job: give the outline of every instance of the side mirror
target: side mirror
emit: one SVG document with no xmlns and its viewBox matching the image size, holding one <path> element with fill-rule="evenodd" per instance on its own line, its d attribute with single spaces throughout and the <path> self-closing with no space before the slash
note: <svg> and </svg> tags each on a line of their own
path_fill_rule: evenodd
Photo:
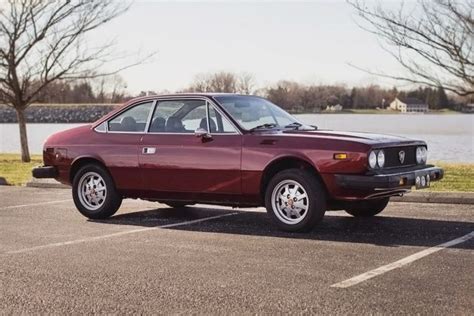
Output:
<svg viewBox="0 0 474 316">
<path fill-rule="evenodd" d="M 202 128 L 197 128 L 194 133 L 195 136 L 199 138 L 205 139 L 209 139 L 213 137 L 208 133 L 208 131 Z"/>
</svg>

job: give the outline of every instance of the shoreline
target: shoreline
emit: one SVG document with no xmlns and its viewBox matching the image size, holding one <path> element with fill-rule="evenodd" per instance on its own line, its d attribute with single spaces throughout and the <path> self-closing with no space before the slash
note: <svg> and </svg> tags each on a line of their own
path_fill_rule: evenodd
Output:
<svg viewBox="0 0 474 316">
<path fill-rule="evenodd" d="M 95 121 L 122 105 L 120 104 L 32 104 L 25 112 L 27 123 L 90 123 Z M 404 113 L 388 110 L 364 109 L 348 109 L 337 112 L 326 111 L 316 112 L 307 111 L 303 112 L 296 112 L 289 110 L 292 115 L 339 115 L 343 114 L 366 115 L 418 115 L 445 115 L 472 114 L 445 109 L 427 112 L 428 113 Z M 17 123 L 16 113 L 14 109 L 5 105 L 0 105 L 0 124 Z"/>
<path fill-rule="evenodd" d="M 327 114 L 331 115 L 344 114 L 354 114 L 359 115 L 364 114 L 389 115 L 449 115 L 466 114 L 468 115 L 473 113 L 460 112 L 451 110 L 439 110 L 431 111 L 424 113 L 410 112 L 404 113 L 395 111 L 383 110 L 376 110 L 352 109 L 350 110 L 344 110 L 336 112 L 329 111 L 315 112 L 295 112 L 289 111 L 290 114 L 296 115 L 319 114 Z"/>
</svg>

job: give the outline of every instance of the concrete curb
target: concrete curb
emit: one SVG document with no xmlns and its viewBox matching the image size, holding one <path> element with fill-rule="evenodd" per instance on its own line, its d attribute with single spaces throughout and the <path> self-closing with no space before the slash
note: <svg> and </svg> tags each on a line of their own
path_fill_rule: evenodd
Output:
<svg viewBox="0 0 474 316">
<path fill-rule="evenodd" d="M 425 192 L 411 192 L 401 197 L 392 197 L 390 201 L 393 202 L 428 203 L 457 204 L 463 204 L 474 205 L 474 192 L 434 192 L 429 191 Z M 67 189 L 71 187 L 62 184 L 53 179 L 38 179 L 34 178 L 26 184 L 27 187 L 46 188 L 56 188 Z"/>
<path fill-rule="evenodd" d="M 70 187 L 60 183 L 57 181 L 53 179 L 40 179 L 32 178 L 26 185 L 27 187 L 44 188 L 66 189 Z"/>
<path fill-rule="evenodd" d="M 401 197 L 392 197 L 390 201 L 393 202 L 400 202 L 423 203 L 431 203 L 454 204 L 467 204 L 469 205 L 474 204 L 474 192 L 433 192 L 429 191 L 427 192 L 412 192 L 405 195 Z"/>
</svg>

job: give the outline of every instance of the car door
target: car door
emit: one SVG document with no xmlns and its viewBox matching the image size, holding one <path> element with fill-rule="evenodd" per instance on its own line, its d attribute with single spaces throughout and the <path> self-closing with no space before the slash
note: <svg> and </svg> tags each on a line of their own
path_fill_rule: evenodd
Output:
<svg viewBox="0 0 474 316">
<path fill-rule="evenodd" d="M 139 165 L 138 160 L 139 144 L 144 134 L 154 103 L 152 100 L 134 105 L 107 121 L 102 129 L 105 133 L 101 137 L 100 145 L 96 146 L 96 150 L 106 165 L 114 180 L 117 188 L 122 189 L 137 190 L 143 186 L 142 180 L 139 174 Z"/>
<path fill-rule="evenodd" d="M 241 178 L 240 174 L 241 154 L 241 135 L 233 125 L 205 99 L 174 99 L 158 101 L 153 114 L 149 130 L 142 139 L 139 160 L 142 176 L 147 190 L 153 191 L 154 197 L 188 199 L 221 200 L 241 193 Z M 197 129 L 202 133 L 200 137 L 195 136 Z"/>
</svg>

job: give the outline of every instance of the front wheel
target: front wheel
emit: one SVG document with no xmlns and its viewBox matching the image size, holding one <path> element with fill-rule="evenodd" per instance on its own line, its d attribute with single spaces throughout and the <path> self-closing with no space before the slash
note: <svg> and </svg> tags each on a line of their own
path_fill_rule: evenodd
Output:
<svg viewBox="0 0 474 316">
<path fill-rule="evenodd" d="M 370 217 L 374 216 L 383 211 L 386 207 L 390 199 L 388 196 L 387 198 L 368 200 L 349 202 L 348 203 L 345 209 L 347 213 L 355 217 Z"/>
<path fill-rule="evenodd" d="M 119 208 L 122 202 L 122 198 L 118 193 L 112 178 L 108 172 L 101 166 L 93 164 L 89 164 L 81 168 L 75 175 L 73 181 L 73 187 L 72 191 L 74 203 L 81 214 L 91 219 L 103 219 L 112 216 Z"/>
<path fill-rule="evenodd" d="M 265 197 L 265 202 L 267 211 L 279 228 L 286 231 L 295 232 L 309 231 L 322 219 L 326 210 L 326 193 L 320 181 L 309 172 L 299 169 L 287 169 L 276 174 L 270 181 L 267 187 Z"/>
</svg>

